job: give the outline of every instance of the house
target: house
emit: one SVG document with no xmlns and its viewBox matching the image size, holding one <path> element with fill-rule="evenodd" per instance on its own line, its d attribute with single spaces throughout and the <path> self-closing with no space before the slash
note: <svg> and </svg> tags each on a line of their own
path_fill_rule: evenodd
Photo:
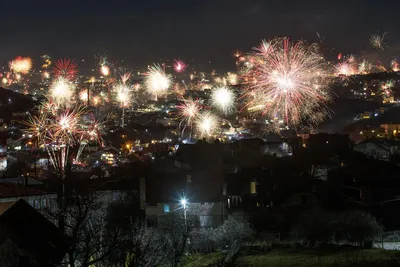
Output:
<svg viewBox="0 0 400 267">
<path fill-rule="evenodd" d="M 0 215 L 19 200 L 23 199 L 33 207 L 38 210 L 47 209 L 52 209 L 56 207 L 57 195 L 54 193 L 50 193 L 46 192 L 19 184 L 14 181 L 0 181 Z"/>
<path fill-rule="evenodd" d="M 380 160 L 388 161 L 392 155 L 400 154 L 400 143 L 394 140 L 382 139 L 370 138 L 363 141 L 353 146 L 354 150 L 362 153 L 368 157 L 375 159 Z"/>
<path fill-rule="evenodd" d="M 18 258 L 18 266 L 55 266 L 60 264 L 68 249 L 68 241 L 63 232 L 25 201 L 21 198 L 0 215 L 0 241 L 1 247 L 7 246 L 14 249 L 14 253 Z"/>
</svg>

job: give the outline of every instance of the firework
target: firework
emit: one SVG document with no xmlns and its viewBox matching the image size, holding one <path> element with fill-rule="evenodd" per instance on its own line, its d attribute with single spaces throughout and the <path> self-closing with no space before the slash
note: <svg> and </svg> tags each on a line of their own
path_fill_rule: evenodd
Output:
<svg viewBox="0 0 400 267">
<path fill-rule="evenodd" d="M 44 148 L 48 153 L 50 160 L 57 174 L 61 178 L 65 178 L 67 164 L 69 160 L 69 149 L 75 145 L 79 145 L 81 140 L 88 134 L 88 129 L 92 130 L 95 125 L 93 121 L 85 119 L 88 114 L 86 110 L 80 106 L 76 105 L 65 108 L 52 109 L 50 113 L 48 106 L 52 105 L 49 101 L 39 108 L 38 115 L 29 115 L 28 119 L 25 123 L 28 128 L 24 131 L 36 141 L 38 146 Z M 96 137 L 92 140 L 98 142 L 101 138 L 101 131 L 96 131 Z"/>
<path fill-rule="evenodd" d="M 198 100 L 194 100 L 190 99 L 189 100 L 185 100 L 182 104 L 178 106 L 179 113 L 178 113 L 181 120 L 182 121 L 186 122 L 188 125 L 192 123 L 197 117 L 201 108 L 201 106 Z"/>
<path fill-rule="evenodd" d="M 228 73 L 227 76 L 227 78 L 226 78 L 228 82 L 228 84 L 233 85 L 237 85 L 238 81 L 238 79 L 237 74 L 233 73 Z"/>
<path fill-rule="evenodd" d="M 157 96 L 165 93 L 168 88 L 169 88 L 171 83 L 171 79 L 169 75 L 165 74 L 165 73 L 159 65 L 155 65 L 151 67 L 150 68 L 145 81 L 148 92 L 153 95 Z"/>
<path fill-rule="evenodd" d="M 395 59 L 391 61 L 391 65 L 392 71 L 397 72 L 400 70 L 400 68 L 399 64 L 396 59 Z"/>
<path fill-rule="evenodd" d="M 102 67 L 101 65 L 100 71 L 102 75 L 107 76 L 110 74 L 110 69 L 107 65 L 103 65 Z"/>
<path fill-rule="evenodd" d="M 199 114 L 198 118 L 195 121 L 196 130 L 197 134 L 200 138 L 203 137 L 210 137 L 213 135 L 217 134 L 220 128 L 220 122 L 219 118 L 207 110 L 206 112 Z"/>
<path fill-rule="evenodd" d="M 383 33 L 383 35 L 375 34 L 371 35 L 370 38 L 370 42 L 371 46 L 375 48 L 376 49 L 380 50 L 384 50 L 385 46 L 385 37 L 386 33 Z"/>
<path fill-rule="evenodd" d="M 235 101 L 235 94 L 228 87 L 222 86 L 223 87 L 218 87 L 213 90 L 211 95 L 212 103 L 213 106 L 225 114 L 227 114 L 231 112 L 234 107 Z"/>
<path fill-rule="evenodd" d="M 128 106 L 130 101 L 131 95 L 130 89 L 126 84 L 120 83 L 122 84 L 117 84 L 114 88 L 115 93 L 116 91 L 116 95 L 117 101 L 122 105 L 120 106 L 124 107 Z"/>
<path fill-rule="evenodd" d="M 126 72 L 121 75 L 121 80 L 123 84 L 124 84 L 130 79 L 132 75 L 131 72 Z"/>
<path fill-rule="evenodd" d="M 77 65 L 74 60 L 66 59 L 61 59 L 56 62 L 54 67 L 53 70 L 54 74 L 56 77 L 60 77 L 71 80 L 72 78 L 73 80 L 78 72 Z"/>
<path fill-rule="evenodd" d="M 288 38 L 278 38 L 268 42 L 264 41 L 260 48 L 255 48 L 252 55 L 254 58 L 253 62 L 254 66 L 250 71 L 246 77 L 248 86 L 244 96 L 247 101 L 246 108 L 254 111 L 258 111 L 263 117 L 272 118 L 280 118 L 285 121 L 287 125 L 299 126 L 304 123 L 318 123 L 313 115 L 318 111 L 325 111 L 327 102 L 330 98 L 327 80 L 328 75 L 326 62 L 318 50 L 318 46 L 316 44 L 308 46 L 301 42 L 291 43 Z"/>
<path fill-rule="evenodd" d="M 75 85 L 68 80 L 62 77 L 59 77 L 52 82 L 49 88 L 49 95 L 50 99 L 57 103 L 62 104 L 66 104 L 70 103 L 74 94 L 75 90 Z"/>
<path fill-rule="evenodd" d="M 16 73 L 27 74 L 30 70 L 32 67 L 32 62 L 31 58 L 27 57 L 21 57 L 19 56 L 9 63 L 9 67 L 12 71 Z"/>
<path fill-rule="evenodd" d="M 364 61 L 363 59 L 359 65 L 358 72 L 360 74 L 366 74 L 370 73 L 372 68 L 372 64 L 368 61 L 365 58 Z"/>
<path fill-rule="evenodd" d="M 173 67 L 176 72 L 179 73 L 184 72 L 186 68 L 188 65 L 184 62 L 180 60 L 175 60 L 174 63 Z"/>
<path fill-rule="evenodd" d="M 393 80 L 389 80 L 385 82 L 382 82 L 381 85 L 381 94 L 385 97 L 390 97 L 393 93 L 393 88 L 395 85 L 395 81 Z"/>
<path fill-rule="evenodd" d="M 342 76 L 340 75 L 347 76 L 351 76 L 357 73 L 357 70 L 355 64 L 351 63 L 350 61 L 346 60 L 335 65 L 335 72 L 336 76 Z"/>
<path fill-rule="evenodd" d="M 87 102 L 88 100 L 88 91 L 87 89 L 83 89 L 79 94 L 79 99 L 84 102 Z"/>
</svg>

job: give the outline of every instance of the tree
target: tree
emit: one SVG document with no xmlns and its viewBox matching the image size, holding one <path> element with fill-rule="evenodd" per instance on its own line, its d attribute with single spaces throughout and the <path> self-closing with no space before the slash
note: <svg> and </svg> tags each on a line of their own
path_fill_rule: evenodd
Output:
<svg viewBox="0 0 400 267">
<path fill-rule="evenodd" d="M 126 234 L 130 231 L 129 227 L 135 227 L 136 223 L 128 226 L 120 220 L 111 220 L 110 213 L 107 209 L 108 205 L 101 200 L 102 194 L 95 192 L 81 192 L 75 189 L 68 199 L 68 205 L 63 209 L 58 209 L 49 215 L 56 220 L 62 215 L 65 220 L 65 230 L 70 239 L 70 247 L 68 251 L 66 260 L 71 267 L 79 266 L 80 267 L 87 267 L 96 264 L 101 264 L 105 262 L 117 251 L 124 249 L 131 236 Z"/>
</svg>

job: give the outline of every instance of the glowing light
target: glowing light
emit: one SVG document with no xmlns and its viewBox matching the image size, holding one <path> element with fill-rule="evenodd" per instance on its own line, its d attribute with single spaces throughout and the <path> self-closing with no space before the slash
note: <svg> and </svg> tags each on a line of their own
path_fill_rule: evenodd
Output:
<svg viewBox="0 0 400 267">
<path fill-rule="evenodd" d="M 233 109 L 235 100 L 235 96 L 234 94 L 229 88 L 225 87 L 218 87 L 213 90 L 212 93 L 211 97 L 212 101 L 212 105 L 224 113 L 227 114 Z"/>
<path fill-rule="evenodd" d="M 27 57 L 23 57 L 19 56 L 9 63 L 9 66 L 12 71 L 16 73 L 27 74 L 30 70 L 32 67 L 32 62 L 31 58 Z"/>
<path fill-rule="evenodd" d="M 391 64 L 392 71 L 397 72 L 400 70 L 399 63 L 398 64 L 397 60 L 393 60 L 392 59 Z"/>
<path fill-rule="evenodd" d="M 165 93 L 170 86 L 171 82 L 171 79 L 169 75 L 165 74 L 165 73 L 159 65 L 155 65 L 151 67 L 150 66 L 145 82 L 148 92 L 153 95 L 160 95 Z"/>
<path fill-rule="evenodd" d="M 71 102 L 75 89 L 75 85 L 66 79 L 62 77 L 59 77 L 53 81 L 49 88 L 49 94 L 51 99 L 57 103 L 62 104 L 66 104 Z"/>
<path fill-rule="evenodd" d="M 175 71 L 178 73 L 184 72 L 187 66 L 188 65 L 183 62 L 184 61 L 179 60 L 175 60 L 174 64 L 173 66 Z"/>
<path fill-rule="evenodd" d="M 319 52 L 317 44 L 307 45 L 301 42 L 291 43 L 288 38 L 278 38 L 268 42 L 264 41 L 259 48 L 255 48 L 252 54 L 253 67 L 246 73 L 247 83 L 247 88 L 243 96 L 247 102 L 245 108 L 259 112 L 262 117 L 283 119 L 287 125 L 291 125 L 295 127 L 316 124 L 321 122 L 321 113 L 324 114 L 328 112 L 326 105 L 330 98 L 330 93 L 328 89 L 328 78 L 327 63 Z"/>
</svg>

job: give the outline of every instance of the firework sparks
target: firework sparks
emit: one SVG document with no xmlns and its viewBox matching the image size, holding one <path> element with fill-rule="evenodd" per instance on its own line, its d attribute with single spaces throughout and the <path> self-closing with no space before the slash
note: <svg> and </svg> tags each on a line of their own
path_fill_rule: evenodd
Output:
<svg viewBox="0 0 400 267">
<path fill-rule="evenodd" d="M 247 101 L 246 108 L 250 109 L 257 106 L 262 108 L 253 109 L 261 112 L 262 115 L 271 118 L 282 118 L 289 125 L 298 126 L 303 123 L 316 123 L 317 121 L 314 117 L 315 111 L 321 111 L 326 110 L 326 103 L 329 99 L 330 95 L 328 90 L 327 81 L 328 74 L 326 66 L 326 62 L 320 53 L 316 44 L 308 46 L 301 42 L 291 43 L 288 38 L 278 38 L 268 42 L 263 42 L 260 48 L 256 48 L 253 53 L 254 60 L 253 62 L 254 66 L 248 74 L 248 87 L 244 96 Z"/>
<path fill-rule="evenodd" d="M 189 125 L 197 118 L 198 114 L 201 109 L 201 106 L 198 100 L 194 100 L 190 99 L 189 100 L 185 100 L 182 104 L 178 106 L 179 113 L 178 114 L 182 121 Z"/>
<path fill-rule="evenodd" d="M 233 73 L 228 73 L 227 76 L 227 78 L 226 78 L 229 84 L 232 85 L 237 85 L 238 81 L 238 79 L 237 74 Z"/>
<path fill-rule="evenodd" d="M 127 84 L 125 83 L 130 79 L 132 75 L 131 72 L 126 72 L 121 75 L 121 80 L 123 84 Z"/>
<path fill-rule="evenodd" d="M 350 76 L 356 74 L 357 70 L 356 71 L 356 66 L 347 60 L 346 61 L 338 63 L 335 67 L 335 72 L 336 76 L 342 76 L 340 75 L 346 76 Z"/>
<path fill-rule="evenodd" d="M 25 124 L 28 126 L 25 132 L 35 140 L 37 141 L 38 147 L 42 147 L 47 151 L 50 158 L 50 161 L 56 172 L 61 178 L 65 178 L 66 167 L 69 159 L 69 149 L 76 144 L 79 144 L 84 137 L 95 125 L 92 121 L 83 119 L 88 115 L 86 110 L 80 106 L 75 105 L 67 108 L 61 108 L 49 111 L 47 107 L 49 105 L 46 103 L 39 108 L 38 115 L 29 115 L 28 120 Z M 101 131 L 96 131 L 96 137 L 92 140 L 97 141 L 101 139 Z"/>
<path fill-rule="evenodd" d="M 102 67 L 101 65 L 100 71 L 102 75 L 107 76 L 110 74 L 110 69 L 107 65 L 103 65 Z"/>
<path fill-rule="evenodd" d="M 358 72 L 360 74 L 366 74 L 370 73 L 372 68 L 372 64 L 368 61 L 365 58 L 364 61 L 363 59 L 359 65 Z"/>
<path fill-rule="evenodd" d="M 180 60 L 175 60 L 174 63 L 173 67 L 176 72 L 179 73 L 184 72 L 186 68 L 188 65 L 184 62 Z"/>
<path fill-rule="evenodd" d="M 385 35 L 388 33 L 383 33 L 382 35 L 376 34 L 371 35 L 370 38 L 370 42 L 371 46 L 375 48 L 376 49 L 380 50 L 384 50 L 385 48 Z"/>
<path fill-rule="evenodd" d="M 200 137 L 210 137 L 218 132 L 220 128 L 219 118 L 211 113 L 212 112 L 206 111 L 208 112 L 201 113 L 195 121 L 197 135 Z"/>
<path fill-rule="evenodd" d="M 87 89 L 83 89 L 79 94 L 79 99 L 84 102 L 87 102 L 88 98 L 88 93 Z"/>
<path fill-rule="evenodd" d="M 64 104 L 70 103 L 75 91 L 75 85 L 66 79 L 62 77 L 59 77 L 53 81 L 49 88 L 49 94 L 51 99 L 57 103 Z"/>
<path fill-rule="evenodd" d="M 21 57 L 19 56 L 9 63 L 9 67 L 12 71 L 16 73 L 27 74 L 30 70 L 32 67 L 32 62 L 31 58 L 27 57 Z"/>
<path fill-rule="evenodd" d="M 398 61 L 397 63 L 397 59 L 396 61 L 395 59 L 391 61 L 391 65 L 392 71 L 397 72 L 400 70 L 400 67 Z"/>
<path fill-rule="evenodd" d="M 169 75 L 165 74 L 165 73 L 159 65 L 155 65 L 151 67 L 150 66 L 148 74 L 145 81 L 148 92 L 153 95 L 157 96 L 165 93 L 168 88 L 169 88 L 171 83 L 171 79 Z"/>
<path fill-rule="evenodd" d="M 212 105 L 225 114 L 227 114 L 231 112 L 234 106 L 235 98 L 235 96 L 233 92 L 227 87 L 222 86 L 224 87 L 220 87 L 213 89 L 211 97 L 212 101 Z"/>
<path fill-rule="evenodd" d="M 56 77 L 60 77 L 71 80 L 72 78 L 73 80 L 78 72 L 77 65 L 74 60 L 66 59 L 59 59 L 55 64 L 53 70 L 54 74 Z"/>
<path fill-rule="evenodd" d="M 117 100 L 121 105 L 123 107 L 129 106 L 129 105 L 131 98 L 131 91 L 129 87 L 126 84 L 122 83 L 121 84 L 117 84 L 114 89 L 116 93 Z"/>
</svg>

